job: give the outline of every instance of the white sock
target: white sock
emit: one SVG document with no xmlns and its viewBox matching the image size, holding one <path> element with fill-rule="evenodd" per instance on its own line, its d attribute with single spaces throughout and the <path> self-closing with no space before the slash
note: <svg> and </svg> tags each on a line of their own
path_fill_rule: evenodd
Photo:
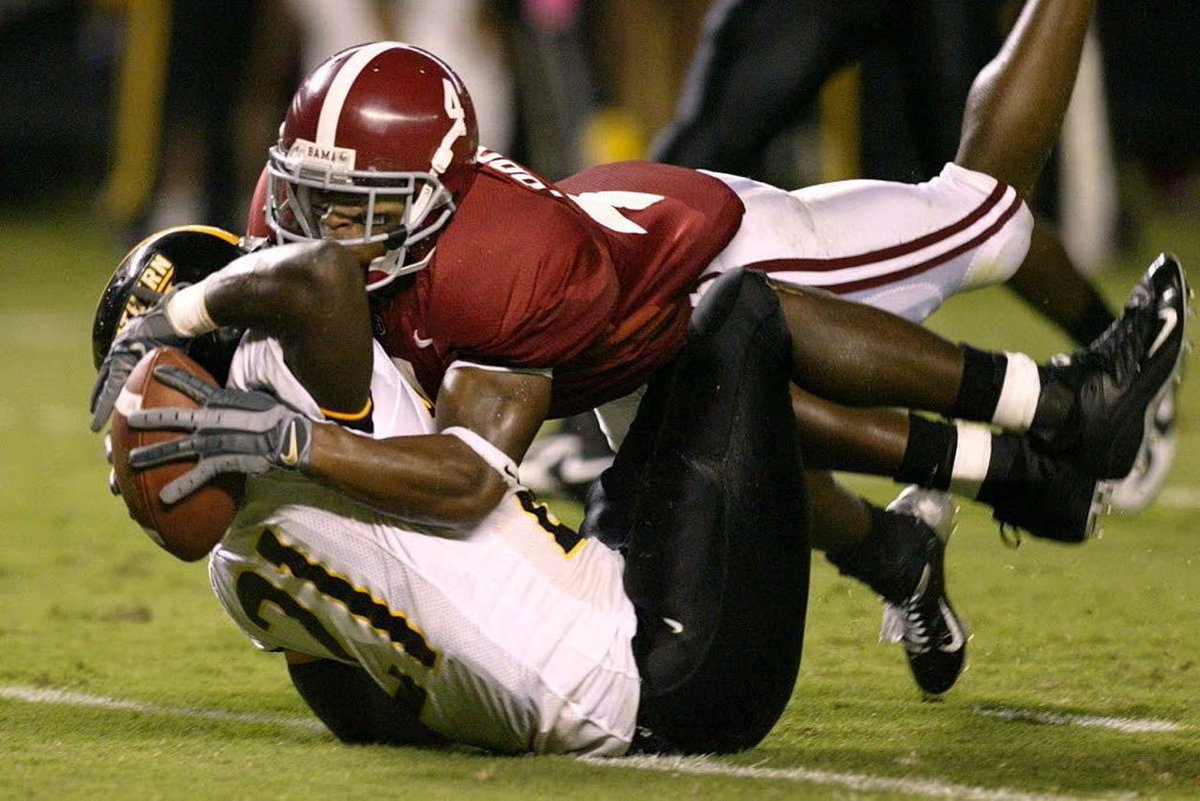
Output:
<svg viewBox="0 0 1200 801">
<path fill-rule="evenodd" d="M 1041 384 L 1037 364 L 1024 353 L 1006 353 L 1007 365 L 1000 395 L 992 420 L 993 423 L 1005 429 L 1018 433 L 1028 430 L 1033 420 L 1041 390 Z"/>
<path fill-rule="evenodd" d="M 950 480 L 950 490 L 957 494 L 972 498 L 976 496 L 987 474 L 991 459 L 992 445 L 992 432 L 984 425 L 959 421 L 955 423 L 957 431 L 957 442 Z"/>
</svg>

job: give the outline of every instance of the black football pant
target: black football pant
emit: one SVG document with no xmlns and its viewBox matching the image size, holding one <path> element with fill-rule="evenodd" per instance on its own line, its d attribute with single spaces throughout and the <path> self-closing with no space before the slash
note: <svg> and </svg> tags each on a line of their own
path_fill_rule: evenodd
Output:
<svg viewBox="0 0 1200 801">
<path fill-rule="evenodd" d="M 739 272 L 724 276 L 712 286 L 694 315 L 687 345 L 678 360 L 651 383 L 627 438 L 593 494 L 583 532 L 626 551 L 625 587 L 639 614 L 634 650 L 643 681 L 634 750 L 681 753 L 722 753 L 753 747 L 771 730 L 792 695 L 801 657 L 809 577 L 808 513 L 789 392 L 790 339 L 776 297 L 761 274 Z"/>
</svg>

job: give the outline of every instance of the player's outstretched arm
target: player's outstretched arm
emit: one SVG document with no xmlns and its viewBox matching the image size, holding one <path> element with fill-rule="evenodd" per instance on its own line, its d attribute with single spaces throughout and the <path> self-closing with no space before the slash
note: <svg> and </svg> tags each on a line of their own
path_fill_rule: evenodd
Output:
<svg viewBox="0 0 1200 801">
<path fill-rule="evenodd" d="M 329 241 L 269 247 L 240 258 L 194 287 L 198 297 L 214 324 L 254 330 L 279 340 L 286 362 L 321 408 L 335 411 L 358 412 L 367 402 L 372 365 L 370 318 L 362 268 L 346 248 Z"/>
<path fill-rule="evenodd" d="M 138 428 L 167 428 L 192 432 L 169 452 L 148 451 L 138 455 L 135 466 L 200 457 L 202 462 L 171 488 L 170 502 L 182 498 L 219 472 L 257 473 L 280 468 L 298 469 L 377 509 L 418 521 L 460 527 L 483 517 L 500 501 L 511 478 L 503 475 L 503 464 L 520 459 L 546 414 L 550 380 L 545 376 L 457 368 L 438 400 L 439 427 L 472 430 L 477 436 L 432 435 L 373 440 L 283 413 L 281 404 L 252 400 L 232 389 L 211 397 L 193 397 L 202 407 L 197 410 L 156 410 L 130 419 Z M 346 249 L 332 242 L 274 247 L 242 257 L 198 284 L 185 288 L 184 303 L 200 307 L 203 313 L 190 312 L 184 316 L 208 321 L 204 325 L 254 329 L 280 340 L 288 367 L 323 409 L 352 413 L 364 408 L 369 394 L 373 352 L 362 269 Z M 299 438 L 298 462 L 289 448 L 293 431 Z"/>
<path fill-rule="evenodd" d="M 1021 15 L 997 56 L 980 71 L 968 95 L 959 150 L 954 162 L 1000 179 L 1026 196 L 1031 191 L 1056 139 L 1073 89 L 1083 43 L 1092 12 L 1093 0 L 1027 0 Z"/>
</svg>

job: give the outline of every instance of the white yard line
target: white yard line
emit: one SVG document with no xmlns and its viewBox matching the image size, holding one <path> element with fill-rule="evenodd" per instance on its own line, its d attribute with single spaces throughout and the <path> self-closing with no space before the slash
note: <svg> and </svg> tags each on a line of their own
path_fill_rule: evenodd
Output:
<svg viewBox="0 0 1200 801">
<path fill-rule="evenodd" d="M 893 778 L 850 773 L 839 773 L 798 767 L 784 768 L 732 764 L 709 757 L 670 757 L 635 756 L 615 759 L 588 758 L 579 760 L 593 766 L 683 774 L 794 782 L 842 788 L 850 791 L 902 793 L 916 797 L 962 799 L 966 801 L 1071 801 L 1073 796 L 1031 793 L 1003 787 L 980 787 L 919 778 Z M 292 716 L 161 706 L 140 701 L 99 696 L 64 690 L 18 686 L 0 687 L 0 700 L 87 707 L 173 717 L 272 725 L 307 731 L 321 731 L 324 727 L 315 719 Z M 1121 798 L 1110 794 L 1103 798 Z"/>
<path fill-rule="evenodd" d="M 853 791 L 902 793 L 916 797 L 960 799 L 964 801 L 1069 801 L 1073 796 L 1031 793 L 1003 787 L 980 787 L 919 778 L 892 778 L 850 773 L 841 773 L 797 767 L 789 768 L 773 768 L 735 765 L 705 757 L 673 757 L 635 756 L 616 759 L 588 759 L 582 760 L 598 766 L 644 770 L 691 775 L 702 775 L 795 782 L 840 788 Z M 1104 796 L 1114 798 L 1124 796 Z"/>
<path fill-rule="evenodd" d="M 325 727 L 315 719 L 290 716 L 253 713 L 243 713 L 221 710 L 208 710 L 158 706 L 138 701 L 104 697 L 63 690 L 15 686 L 0 687 L 0 699 L 88 707 L 136 712 L 142 714 L 258 724 L 276 725 L 310 731 L 322 731 Z"/>
<path fill-rule="evenodd" d="M 977 707 L 973 710 L 985 716 L 1020 722 L 1026 722 L 1047 725 L 1070 725 L 1097 728 L 1104 728 L 1132 734 L 1185 731 L 1188 727 L 1180 724 L 1160 719 L 1143 719 L 1085 715 L 1005 708 Z"/>
</svg>

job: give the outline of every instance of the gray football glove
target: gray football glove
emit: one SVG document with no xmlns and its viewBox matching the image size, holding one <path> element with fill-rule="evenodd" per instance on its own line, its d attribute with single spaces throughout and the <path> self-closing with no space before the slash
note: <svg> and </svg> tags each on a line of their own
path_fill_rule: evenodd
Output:
<svg viewBox="0 0 1200 801">
<path fill-rule="evenodd" d="M 313 422 L 266 393 L 214 388 L 179 368 L 161 365 L 155 369 L 156 379 L 191 397 L 201 405 L 197 410 L 157 409 L 135 412 L 129 416 L 129 425 L 135 429 L 191 431 L 191 435 L 173 441 L 136 448 L 130 454 L 130 466 L 139 469 L 199 457 L 194 468 L 162 488 L 159 498 L 166 504 L 176 503 L 219 474 L 233 472 L 257 475 L 274 468 L 300 470 L 307 468 L 310 462 Z"/>
<path fill-rule="evenodd" d="M 142 287 L 134 287 L 134 295 L 146 302 L 155 302 L 145 312 L 129 321 L 124 329 L 113 342 L 101 366 L 94 384 L 90 405 L 92 414 L 91 431 L 99 432 L 110 417 L 117 398 L 134 368 L 144 355 L 157 347 L 167 346 L 183 348 L 190 340 L 176 333 L 165 313 L 166 299 L 185 284 L 179 284 L 164 295 Z"/>
</svg>

